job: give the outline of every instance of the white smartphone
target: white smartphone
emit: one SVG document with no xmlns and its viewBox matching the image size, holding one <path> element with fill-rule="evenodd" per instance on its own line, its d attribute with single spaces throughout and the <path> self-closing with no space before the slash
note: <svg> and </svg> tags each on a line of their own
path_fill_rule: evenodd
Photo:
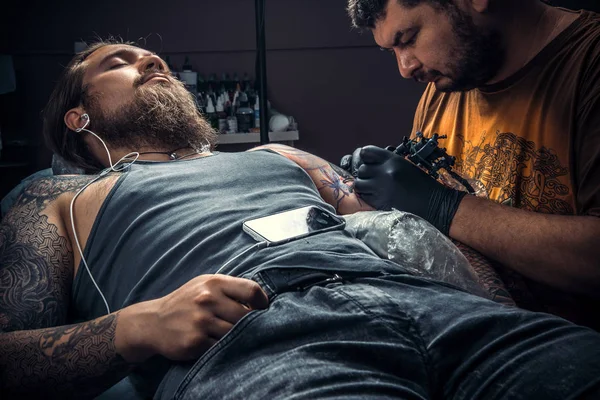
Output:
<svg viewBox="0 0 600 400">
<path fill-rule="evenodd" d="M 243 222 L 243 230 L 257 241 L 266 241 L 273 244 L 279 244 L 312 235 L 318 233 L 345 228 L 345 221 L 344 219 L 318 207 L 314 206 L 308 206 L 279 213 L 256 219 Z"/>
</svg>

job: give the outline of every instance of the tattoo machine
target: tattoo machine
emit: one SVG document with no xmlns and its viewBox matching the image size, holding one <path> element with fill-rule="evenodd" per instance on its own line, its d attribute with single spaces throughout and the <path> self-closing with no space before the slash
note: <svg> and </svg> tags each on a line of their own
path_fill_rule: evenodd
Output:
<svg viewBox="0 0 600 400">
<path fill-rule="evenodd" d="M 447 139 L 446 135 L 441 136 L 436 133 L 430 138 L 425 137 L 422 132 L 417 132 L 414 140 L 404 136 L 401 144 L 396 147 L 390 146 L 386 147 L 386 149 L 406 158 L 416 165 L 422 168 L 434 179 L 438 179 L 440 169 L 444 169 L 457 181 L 467 189 L 468 193 L 474 194 L 475 191 L 468 181 L 452 170 L 456 160 L 456 157 L 448 155 L 445 148 L 439 148 L 439 139 Z"/>
</svg>

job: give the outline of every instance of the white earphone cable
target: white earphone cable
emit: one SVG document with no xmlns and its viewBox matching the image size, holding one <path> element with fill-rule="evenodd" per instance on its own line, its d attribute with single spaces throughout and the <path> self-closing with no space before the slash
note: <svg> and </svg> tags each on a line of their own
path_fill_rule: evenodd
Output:
<svg viewBox="0 0 600 400">
<path fill-rule="evenodd" d="M 76 245 L 78 249 L 81 259 L 92 282 L 96 288 L 100 295 L 106 307 L 107 314 L 111 314 L 110 308 L 106 299 L 103 293 L 94 279 L 86 260 L 83 253 L 76 231 L 74 220 L 74 215 L 73 211 L 76 198 L 90 185 L 95 182 L 108 173 L 111 169 L 106 169 L 96 178 L 89 182 L 78 191 L 73 198 L 70 205 L 70 214 L 71 224 Z"/>
<path fill-rule="evenodd" d="M 112 158 L 107 146 L 103 140 L 96 134 L 90 130 L 86 129 L 90 121 L 89 116 L 85 113 L 82 117 L 86 122 L 82 128 L 77 128 L 76 132 L 84 131 L 91 134 L 99 140 L 106 150 L 110 166 L 111 167 L 104 170 L 95 178 L 82 187 L 74 196 L 70 204 L 70 216 L 74 239 L 82 261 L 91 280 L 101 297 L 107 310 L 107 314 L 111 313 L 108 303 L 103 293 L 99 287 L 93 276 L 85 258 L 76 231 L 74 219 L 74 205 L 77 198 L 84 190 L 92 184 L 112 171 L 114 172 L 118 172 L 122 171 L 137 161 L 140 155 L 139 152 L 132 152 L 127 154 L 119 159 L 116 164 L 112 164 Z"/>
<path fill-rule="evenodd" d="M 218 274 L 234 261 L 244 255 L 253 250 L 259 250 L 268 247 L 270 243 L 268 241 L 264 241 L 255 244 L 238 254 L 229 260 L 223 265 L 219 268 L 215 274 Z M 232 271 L 227 275 L 231 275 L 233 271 Z"/>
</svg>

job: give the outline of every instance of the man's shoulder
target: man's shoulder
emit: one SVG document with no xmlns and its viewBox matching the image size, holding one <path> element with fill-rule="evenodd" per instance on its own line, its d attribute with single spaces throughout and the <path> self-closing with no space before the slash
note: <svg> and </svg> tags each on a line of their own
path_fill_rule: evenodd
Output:
<svg viewBox="0 0 600 400">
<path fill-rule="evenodd" d="M 582 10 L 578 18 L 568 27 L 552 42 L 547 46 L 553 49 L 557 58 L 567 60 L 571 63 L 582 65 L 587 65 L 597 67 L 596 63 L 600 55 L 600 14 L 594 12 Z M 548 59 L 549 64 L 558 64 L 557 60 Z M 557 43 L 557 47 L 552 45 Z"/>
<path fill-rule="evenodd" d="M 98 176 L 92 175 L 59 175 L 39 178 L 31 181 L 24 188 L 15 205 L 17 205 L 33 201 L 40 203 L 45 203 L 52 202 L 65 193 L 73 193 L 84 187 L 87 184 L 93 181 Z"/>
<path fill-rule="evenodd" d="M 8 222 L 16 223 L 21 220 L 26 216 L 58 214 L 65 210 L 64 205 L 68 204 L 78 190 L 94 180 L 95 176 L 85 175 L 63 175 L 59 176 L 48 176 L 31 179 L 23 182 L 21 187 L 16 189 L 8 196 L 3 200 L 3 222 L 10 223 Z"/>
</svg>

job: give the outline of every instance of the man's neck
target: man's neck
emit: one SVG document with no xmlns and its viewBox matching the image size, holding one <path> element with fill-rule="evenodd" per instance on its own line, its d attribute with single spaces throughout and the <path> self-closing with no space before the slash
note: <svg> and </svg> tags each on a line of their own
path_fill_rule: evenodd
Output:
<svg viewBox="0 0 600 400">
<path fill-rule="evenodd" d="M 168 149 L 151 147 L 144 147 L 134 150 L 122 148 L 116 149 L 109 147 L 112 163 L 115 164 L 122 158 L 127 156 L 127 161 L 131 161 L 137 157 L 136 153 L 140 153 L 136 160 L 143 161 L 151 161 L 164 162 L 180 160 L 186 160 L 211 155 L 211 151 L 201 151 L 188 147 L 172 148 Z M 94 155 L 98 158 L 105 167 L 111 167 L 105 149 L 98 147 L 93 150 Z"/>
<path fill-rule="evenodd" d="M 488 84 L 497 83 L 511 76 L 522 68 L 577 18 L 578 14 L 568 12 L 547 5 L 539 1 L 533 1 L 513 0 L 506 3 L 503 10 L 498 10 L 500 21 L 500 28 L 505 39 L 506 61 L 497 74 Z"/>
</svg>

